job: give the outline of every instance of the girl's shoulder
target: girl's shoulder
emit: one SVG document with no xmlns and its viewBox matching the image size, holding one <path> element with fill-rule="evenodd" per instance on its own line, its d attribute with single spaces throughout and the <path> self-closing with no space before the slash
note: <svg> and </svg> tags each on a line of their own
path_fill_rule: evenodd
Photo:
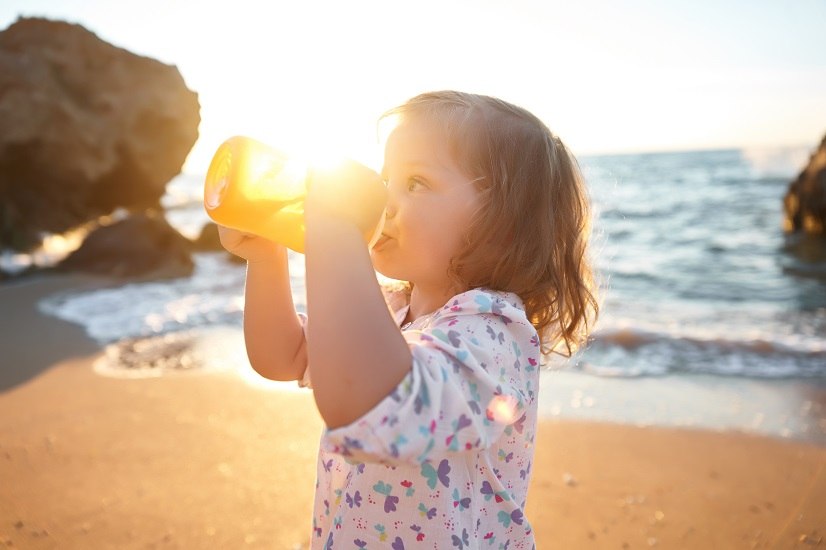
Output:
<svg viewBox="0 0 826 550">
<path fill-rule="evenodd" d="M 513 292 L 501 291 L 480 287 L 465 291 L 454 296 L 441 308 L 442 312 L 488 313 L 496 315 L 506 310 L 519 310 L 524 315 L 525 307 L 521 298 Z M 381 282 L 380 288 L 389 308 L 394 312 L 410 304 L 411 285 L 403 281 Z"/>
<path fill-rule="evenodd" d="M 475 288 L 456 295 L 447 302 L 440 312 L 442 316 L 449 313 L 469 315 L 482 314 L 505 318 L 509 320 L 523 320 L 526 316 L 524 304 L 521 298 L 513 292 L 499 291 L 486 288 Z"/>
<path fill-rule="evenodd" d="M 531 324 L 527 321 L 524 303 L 518 295 L 512 292 L 499 291 L 481 287 L 465 291 L 454 296 L 441 308 L 428 315 L 427 321 L 424 325 L 430 325 L 442 318 L 461 316 L 467 318 L 466 316 L 483 315 L 487 317 L 499 317 L 506 325 L 513 321 L 518 321 L 518 324 Z M 410 301 L 411 287 L 407 282 L 394 281 L 389 283 L 383 282 L 380 286 L 389 310 L 395 316 L 408 306 Z"/>
<path fill-rule="evenodd" d="M 518 345 L 523 351 L 539 341 L 536 330 L 527 317 L 522 299 L 516 293 L 492 290 L 485 288 L 476 288 L 456 295 L 441 308 L 434 313 L 428 325 L 434 335 L 438 338 L 445 338 L 452 343 L 463 338 L 469 338 L 474 345 L 491 349 L 500 347 L 504 344 L 508 350 L 513 345 Z"/>
</svg>

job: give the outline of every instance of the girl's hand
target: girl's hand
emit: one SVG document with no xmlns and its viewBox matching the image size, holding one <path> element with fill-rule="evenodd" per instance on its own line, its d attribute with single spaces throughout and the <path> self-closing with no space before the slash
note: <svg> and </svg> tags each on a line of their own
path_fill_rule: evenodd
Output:
<svg viewBox="0 0 826 550">
<path fill-rule="evenodd" d="M 241 231 L 218 225 L 218 231 L 221 244 L 225 249 L 231 253 L 247 260 L 248 262 L 253 263 L 274 259 L 282 246 L 262 237 L 242 232 Z"/>
<path fill-rule="evenodd" d="M 310 176 L 309 189 L 305 205 L 305 218 L 309 224 L 313 220 L 322 218 L 332 221 L 343 221 L 356 226 L 368 239 L 382 216 L 386 199 L 386 190 L 379 174 L 356 161 L 347 160 L 331 168 L 313 170 Z"/>
</svg>

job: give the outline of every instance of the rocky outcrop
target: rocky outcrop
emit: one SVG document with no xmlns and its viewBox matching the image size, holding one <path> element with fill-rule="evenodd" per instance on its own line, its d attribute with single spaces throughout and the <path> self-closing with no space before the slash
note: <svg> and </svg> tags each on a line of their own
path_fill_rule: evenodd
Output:
<svg viewBox="0 0 826 550">
<path fill-rule="evenodd" d="M 808 165 L 790 185 L 784 200 L 785 217 L 784 222 L 784 230 L 789 234 L 802 233 L 809 235 L 826 237 L 826 135 L 818 148 L 811 156 Z"/>
<path fill-rule="evenodd" d="M 79 25 L 41 19 L 21 19 L 0 33 L 0 223 L 0 248 L 30 249 L 40 243 L 42 233 L 59 233 L 122 207 L 135 212 L 158 206 L 166 185 L 178 172 L 197 137 L 200 118 L 197 94 L 188 89 L 176 67 L 130 53 L 105 42 Z"/>
<path fill-rule="evenodd" d="M 171 278 L 187 276 L 192 273 L 194 266 L 191 256 L 192 243 L 171 227 L 160 214 L 135 214 L 123 220 L 100 227 L 89 234 L 78 249 L 72 253 L 55 267 L 55 271 L 62 272 L 66 271 L 87 273 L 124 278 Z"/>
<path fill-rule="evenodd" d="M 193 248 L 197 251 L 206 251 L 208 252 L 224 250 L 220 242 L 217 226 L 214 222 L 207 222 L 203 226 L 199 235 L 193 242 Z"/>
<path fill-rule="evenodd" d="M 209 252 L 222 251 L 226 253 L 228 260 L 234 263 L 245 263 L 246 260 L 226 251 L 221 244 L 217 226 L 214 222 L 207 222 L 203 227 L 197 239 L 193 241 L 192 247 L 194 251 L 201 252 Z"/>
</svg>

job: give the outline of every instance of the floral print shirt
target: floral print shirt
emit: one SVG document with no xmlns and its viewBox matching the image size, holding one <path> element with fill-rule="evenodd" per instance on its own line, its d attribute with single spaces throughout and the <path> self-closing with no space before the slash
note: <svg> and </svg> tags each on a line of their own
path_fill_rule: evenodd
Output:
<svg viewBox="0 0 826 550">
<path fill-rule="evenodd" d="M 402 331 L 414 358 L 409 372 L 390 395 L 354 423 L 323 433 L 318 459 L 311 548 L 315 549 L 528 549 L 536 548 L 531 527 L 524 514 L 536 431 L 539 345 L 537 332 L 527 319 L 520 297 L 512 293 L 475 289 L 457 295 L 440 309 L 415 321 Z M 406 317 L 407 304 L 393 312 L 398 324 Z M 306 374 L 302 385 L 310 385 Z"/>
</svg>

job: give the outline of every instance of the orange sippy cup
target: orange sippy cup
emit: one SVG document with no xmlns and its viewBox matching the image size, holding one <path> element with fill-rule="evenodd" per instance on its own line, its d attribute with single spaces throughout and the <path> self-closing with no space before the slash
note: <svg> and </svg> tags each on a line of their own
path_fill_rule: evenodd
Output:
<svg viewBox="0 0 826 550">
<path fill-rule="evenodd" d="M 219 146 L 208 168 L 204 188 L 204 204 L 207 214 L 218 224 L 267 238 L 300 253 L 304 253 L 304 203 L 307 193 L 309 166 L 263 143 L 247 137 L 237 136 L 229 139 Z M 378 175 L 374 181 L 366 181 L 345 192 L 352 200 L 353 214 L 365 239 L 371 246 L 380 234 L 386 195 L 386 191 Z"/>
</svg>

